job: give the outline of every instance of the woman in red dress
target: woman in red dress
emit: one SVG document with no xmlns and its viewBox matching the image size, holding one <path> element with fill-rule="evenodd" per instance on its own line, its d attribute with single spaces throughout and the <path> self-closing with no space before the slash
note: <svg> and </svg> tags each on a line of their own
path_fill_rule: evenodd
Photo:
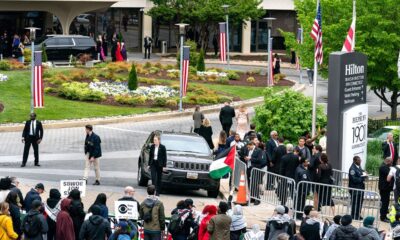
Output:
<svg viewBox="0 0 400 240">
<path fill-rule="evenodd" d="M 119 42 L 117 42 L 117 46 L 115 55 L 116 57 L 116 61 L 119 62 L 117 61 L 122 61 L 124 60 L 121 53 L 121 43 Z"/>
</svg>

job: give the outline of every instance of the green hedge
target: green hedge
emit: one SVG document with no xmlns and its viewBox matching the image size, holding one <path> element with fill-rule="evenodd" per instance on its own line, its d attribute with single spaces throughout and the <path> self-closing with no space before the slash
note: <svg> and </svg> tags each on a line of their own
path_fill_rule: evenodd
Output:
<svg viewBox="0 0 400 240">
<path fill-rule="evenodd" d="M 370 174 L 371 174 L 375 176 L 378 176 L 379 172 L 379 168 L 383 161 L 382 156 L 382 150 L 381 148 L 382 142 L 378 141 L 369 141 L 367 145 L 367 152 L 366 171 Z"/>
</svg>

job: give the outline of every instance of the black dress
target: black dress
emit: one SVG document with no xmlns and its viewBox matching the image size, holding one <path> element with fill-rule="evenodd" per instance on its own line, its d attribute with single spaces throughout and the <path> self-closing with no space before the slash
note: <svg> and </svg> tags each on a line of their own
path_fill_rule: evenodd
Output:
<svg viewBox="0 0 400 240">
<path fill-rule="evenodd" d="M 333 184 L 332 177 L 333 174 L 332 167 L 329 163 L 321 163 L 318 168 L 317 181 L 319 183 L 332 185 Z M 319 205 L 322 206 L 334 206 L 334 203 L 332 199 L 332 188 L 330 187 L 324 186 L 322 187 L 317 187 L 317 191 L 319 195 Z"/>
<path fill-rule="evenodd" d="M 199 130 L 198 134 L 204 138 L 207 142 L 210 148 L 210 149 L 214 149 L 214 145 L 212 139 L 212 135 L 213 133 L 212 128 L 211 126 L 207 127 L 203 125 L 201 125 L 199 129 Z"/>
</svg>

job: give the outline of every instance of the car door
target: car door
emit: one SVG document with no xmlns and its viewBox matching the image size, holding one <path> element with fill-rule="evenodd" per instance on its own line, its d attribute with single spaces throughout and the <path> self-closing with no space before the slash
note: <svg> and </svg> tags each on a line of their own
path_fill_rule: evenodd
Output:
<svg viewBox="0 0 400 240">
<path fill-rule="evenodd" d="M 56 41 L 54 38 L 50 38 L 44 41 L 44 42 L 46 49 L 46 53 L 49 61 L 59 60 L 58 57 L 58 52 L 57 48 Z"/>
<path fill-rule="evenodd" d="M 143 168 L 144 167 L 145 169 L 148 165 L 149 161 L 149 154 L 151 146 L 153 143 L 153 139 L 155 134 L 156 133 L 152 132 L 146 141 L 142 149 Z"/>
<path fill-rule="evenodd" d="M 74 55 L 73 51 L 74 43 L 71 37 L 58 37 L 60 38 L 56 38 L 59 51 L 60 58 L 63 58 L 60 60 L 69 60 L 70 56 L 71 55 L 75 56 Z"/>
</svg>

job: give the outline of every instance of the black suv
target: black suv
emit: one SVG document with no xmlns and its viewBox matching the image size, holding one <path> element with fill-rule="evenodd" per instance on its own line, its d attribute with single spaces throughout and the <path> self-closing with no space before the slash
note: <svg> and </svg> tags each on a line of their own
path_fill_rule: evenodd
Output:
<svg viewBox="0 0 400 240">
<path fill-rule="evenodd" d="M 219 193 L 220 181 L 209 178 L 209 169 L 210 165 L 213 160 L 213 154 L 204 138 L 194 133 L 181 133 L 154 131 L 149 136 L 141 150 L 138 163 L 138 175 L 137 177 L 139 186 L 147 186 L 151 175 L 149 168 L 148 170 L 149 154 L 150 148 L 153 143 L 154 136 L 158 134 L 161 138 L 161 143 L 166 147 L 167 153 L 167 162 L 166 171 L 163 172 L 162 183 L 163 188 L 173 187 L 176 188 L 182 188 L 194 190 L 203 189 L 207 190 L 208 197 L 218 198 Z"/>
<path fill-rule="evenodd" d="M 80 54 L 89 54 L 94 60 L 96 57 L 96 43 L 91 37 L 78 35 L 46 35 L 43 39 L 37 40 L 41 43 L 35 46 L 35 50 L 41 50 L 42 45 L 45 44 L 47 56 L 49 61 L 69 61 L 70 56 L 79 57 Z"/>
</svg>

